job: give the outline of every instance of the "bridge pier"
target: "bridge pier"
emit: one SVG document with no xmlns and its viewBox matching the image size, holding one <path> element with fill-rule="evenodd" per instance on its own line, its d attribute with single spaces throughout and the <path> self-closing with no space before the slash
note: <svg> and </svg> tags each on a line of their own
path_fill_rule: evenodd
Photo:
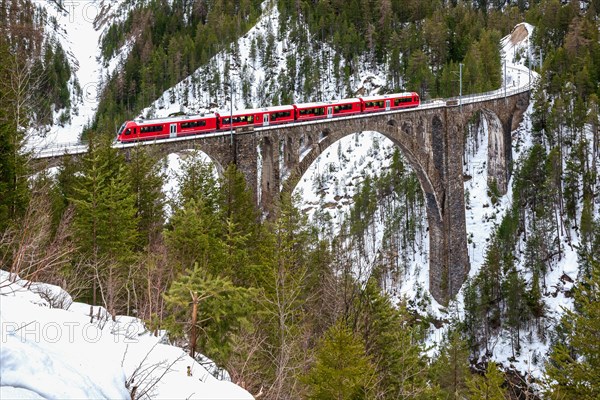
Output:
<svg viewBox="0 0 600 400">
<path fill-rule="evenodd" d="M 444 305 L 458 293 L 468 274 L 470 267 L 467 244 L 464 187 L 463 171 L 464 137 L 466 126 L 458 121 L 453 121 L 449 115 L 446 119 L 446 140 L 447 146 L 445 154 L 445 166 L 446 172 L 443 176 L 445 192 L 443 210 L 444 239 L 442 245 L 445 256 L 442 275 L 445 279 L 441 282 L 438 293 L 433 292 L 438 288 L 431 288 L 433 297 Z M 430 267 L 430 277 L 432 272 Z"/>
</svg>

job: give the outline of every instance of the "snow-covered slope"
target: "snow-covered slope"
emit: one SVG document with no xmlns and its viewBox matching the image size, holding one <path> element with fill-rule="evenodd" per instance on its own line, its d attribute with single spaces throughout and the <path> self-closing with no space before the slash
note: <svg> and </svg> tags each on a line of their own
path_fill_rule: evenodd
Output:
<svg viewBox="0 0 600 400">
<path fill-rule="evenodd" d="M 165 338 L 152 335 L 139 320 L 129 317 L 118 317 L 113 322 L 103 308 L 73 302 L 69 294 L 58 287 L 39 283 L 31 283 L 14 277 L 12 283 L 8 273 L 0 270 L 0 399 L 35 399 L 39 398 L 72 399 L 128 399 L 133 397 L 143 399 L 252 399 L 250 394 L 231 382 L 218 380 L 207 370 L 179 348 L 168 345 Z M 135 396 L 130 395 L 136 386 Z M 189 365 L 191 376 L 186 372 Z"/>
<path fill-rule="evenodd" d="M 49 23 L 44 27 L 46 40 L 57 40 L 67 54 L 72 71 L 69 87 L 71 95 L 71 108 L 67 110 L 62 109 L 55 112 L 53 117 L 54 123 L 43 137 L 33 137 L 29 145 L 37 149 L 62 144 L 77 143 L 83 130 L 93 119 L 98 106 L 100 94 L 104 84 L 103 79 L 112 73 L 121 61 L 125 59 L 130 49 L 129 45 L 124 45 L 106 65 L 102 64 L 100 42 L 110 24 L 125 18 L 131 5 L 125 0 L 54 1 L 37 0 L 33 2 L 47 13 Z M 59 120 L 62 113 L 70 114 L 69 122 L 61 124 Z"/>
<path fill-rule="evenodd" d="M 234 44 L 230 50 L 218 53 L 206 66 L 199 68 L 191 75 L 165 92 L 155 101 L 141 112 L 146 118 L 155 117 L 160 118 L 175 112 L 184 112 L 190 114 L 196 114 L 211 111 L 229 112 L 233 104 L 233 110 L 274 105 L 277 100 L 274 96 L 272 82 L 277 82 L 280 75 L 284 74 L 287 68 L 286 60 L 289 55 L 301 59 L 295 51 L 295 46 L 285 34 L 279 38 L 279 13 L 274 1 L 266 0 L 263 4 L 263 14 L 255 26 Z M 297 82 L 297 90 L 293 95 L 294 102 L 335 99 L 349 97 L 359 92 L 365 95 L 377 92 L 378 88 L 385 84 L 385 76 L 380 71 L 369 69 L 366 63 L 360 63 L 359 71 L 350 79 L 351 93 L 346 93 L 346 88 L 329 73 L 323 73 L 317 93 L 312 93 L 308 95 L 299 93 L 302 82 Z M 273 43 L 271 54 L 272 64 L 265 65 L 263 54 L 265 50 L 252 51 L 253 46 L 267 42 L 271 39 Z M 323 44 L 322 53 L 331 54 L 328 65 L 323 65 L 323 70 L 331 72 L 334 50 Z M 250 88 L 245 95 L 242 87 L 245 83 Z M 220 83 L 214 84 L 214 76 L 220 77 Z M 316 54 L 318 50 L 314 49 L 309 54 Z M 298 59 L 297 70 L 301 67 Z"/>
</svg>

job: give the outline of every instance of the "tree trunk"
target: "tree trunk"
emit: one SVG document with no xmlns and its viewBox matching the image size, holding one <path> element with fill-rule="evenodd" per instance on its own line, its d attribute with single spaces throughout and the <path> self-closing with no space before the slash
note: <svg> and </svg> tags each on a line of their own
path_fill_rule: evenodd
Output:
<svg viewBox="0 0 600 400">
<path fill-rule="evenodd" d="M 192 299 L 192 311 L 191 322 L 190 345 L 190 357 L 195 358 L 195 353 L 197 338 L 197 325 L 196 327 L 197 322 L 198 302 L 198 295 L 195 293 L 191 293 Z"/>
</svg>

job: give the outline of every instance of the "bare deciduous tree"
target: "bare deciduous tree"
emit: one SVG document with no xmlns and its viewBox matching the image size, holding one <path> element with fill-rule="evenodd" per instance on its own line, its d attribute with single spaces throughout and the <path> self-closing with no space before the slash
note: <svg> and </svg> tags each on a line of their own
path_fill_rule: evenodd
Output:
<svg viewBox="0 0 600 400">
<path fill-rule="evenodd" d="M 51 206 L 46 187 L 42 187 L 33 197 L 23 217 L 17 227 L 10 228 L 4 233 L 1 245 L 9 250 L 3 253 L 3 265 L 10 265 L 10 271 L 13 279 L 21 278 L 36 281 L 56 274 L 58 270 L 68 262 L 74 250 L 74 246 L 70 239 L 70 225 L 72 218 L 72 210 L 68 209 L 64 214 L 56 232 L 52 232 Z"/>
</svg>

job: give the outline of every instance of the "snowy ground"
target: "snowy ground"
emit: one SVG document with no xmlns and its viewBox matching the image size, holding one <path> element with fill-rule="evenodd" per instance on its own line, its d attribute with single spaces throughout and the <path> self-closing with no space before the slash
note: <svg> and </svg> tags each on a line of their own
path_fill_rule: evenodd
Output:
<svg viewBox="0 0 600 400">
<path fill-rule="evenodd" d="M 167 345 L 164 337 L 156 337 L 146 330 L 140 321 L 131 317 L 117 317 L 115 322 L 108 318 L 104 309 L 72 301 L 70 295 L 58 287 L 50 285 L 32 283 L 22 280 L 11 283 L 7 272 L 0 271 L 0 399 L 31 399 L 44 398 L 67 399 L 129 399 L 132 388 L 137 385 L 137 395 L 144 399 L 253 399 L 250 394 L 231 382 L 217 380 L 203 367 L 177 347 Z M 192 372 L 191 377 L 186 373 L 189 365 Z M 90 317 L 90 310 L 95 317 Z"/>
</svg>

